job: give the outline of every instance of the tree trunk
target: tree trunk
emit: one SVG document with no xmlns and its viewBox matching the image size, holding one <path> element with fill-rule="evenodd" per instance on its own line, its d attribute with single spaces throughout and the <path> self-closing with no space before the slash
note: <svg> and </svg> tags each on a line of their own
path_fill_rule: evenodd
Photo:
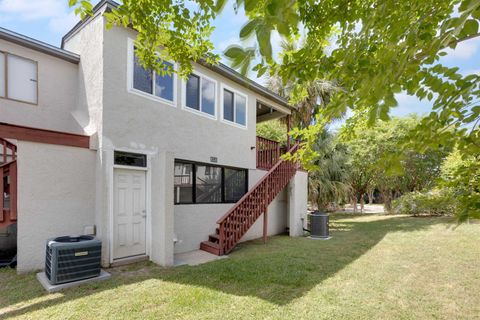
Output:
<svg viewBox="0 0 480 320">
<path fill-rule="evenodd" d="M 364 201 L 365 203 L 364 198 L 364 194 L 362 194 L 360 198 L 360 212 L 363 213 L 364 209 Z"/>
<path fill-rule="evenodd" d="M 382 195 L 384 202 L 384 208 L 387 213 L 391 213 L 392 209 L 392 193 L 389 189 L 388 191 L 384 191 L 383 190 Z"/>
<path fill-rule="evenodd" d="M 352 198 L 352 203 L 353 209 L 353 213 L 357 213 L 358 209 L 357 208 L 357 197 L 355 196 L 353 197 Z"/>
<path fill-rule="evenodd" d="M 368 202 L 369 204 L 373 204 L 374 199 L 373 198 L 374 191 L 370 191 L 367 193 L 368 197 Z"/>
</svg>

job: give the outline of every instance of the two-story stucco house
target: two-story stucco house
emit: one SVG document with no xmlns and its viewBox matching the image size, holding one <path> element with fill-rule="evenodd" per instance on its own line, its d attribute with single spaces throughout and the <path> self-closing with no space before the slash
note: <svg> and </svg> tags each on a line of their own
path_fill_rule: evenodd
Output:
<svg viewBox="0 0 480 320">
<path fill-rule="evenodd" d="M 279 159 L 280 149 L 277 143 L 256 137 L 256 123 L 289 116 L 294 110 L 285 100 L 223 65 L 194 64 L 194 72 L 186 81 L 174 75 L 159 75 L 144 69 L 137 63 L 133 44 L 136 34 L 134 30 L 116 27 L 106 31 L 103 13 L 117 4 L 102 0 L 94 9 L 94 15 L 78 24 L 63 37 L 61 49 L 0 28 L 0 184 L 0 246 L 16 237 L 18 272 L 44 268 L 46 239 L 61 235 L 95 234 L 103 243 L 102 264 L 106 266 L 147 258 L 163 266 L 173 266 L 175 254 L 201 249 L 219 255 L 228 254 L 238 242 L 289 231 L 291 236 L 302 235 L 302 219 L 307 207 L 307 173 L 298 169 L 295 164 Z"/>
</svg>

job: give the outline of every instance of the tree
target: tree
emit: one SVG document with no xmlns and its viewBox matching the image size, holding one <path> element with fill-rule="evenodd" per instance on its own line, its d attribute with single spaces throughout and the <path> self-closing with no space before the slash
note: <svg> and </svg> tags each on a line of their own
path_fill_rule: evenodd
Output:
<svg viewBox="0 0 480 320">
<path fill-rule="evenodd" d="M 352 196 L 354 204 L 359 201 L 363 209 L 363 196 L 374 190 L 380 190 L 386 211 L 391 211 L 391 201 L 403 193 L 411 191 L 420 191 L 432 187 L 439 176 L 441 163 L 449 152 L 448 148 L 430 150 L 420 153 L 414 149 L 406 147 L 402 142 L 408 137 L 412 129 L 422 121 L 414 116 L 402 118 L 394 118 L 389 121 L 380 121 L 370 128 L 366 122 L 356 122 L 355 127 L 345 128 L 341 133 L 342 141 L 347 145 L 349 156 L 349 181 L 352 191 Z"/>
<path fill-rule="evenodd" d="M 254 38 L 256 46 L 251 48 L 239 46 L 230 47 L 224 54 L 231 59 L 231 65 L 245 73 L 251 68 L 260 76 L 268 72 L 271 76 L 279 75 L 284 83 L 294 83 L 291 98 L 292 103 L 303 101 L 308 95 L 307 88 L 318 79 L 334 82 L 344 89 L 334 95 L 326 108 L 319 109 L 313 125 L 293 132 L 305 141 L 297 155 L 306 165 L 317 155 L 314 148 L 318 135 L 331 120 L 338 117 L 349 108 L 356 114 L 350 122 L 367 120 L 372 125 L 377 119 L 388 120 L 390 109 L 398 105 L 394 95 L 402 92 L 432 101 L 434 110 L 411 132 L 417 141 L 415 148 L 421 151 L 445 145 L 456 146 L 463 157 L 477 157 L 480 153 L 480 75 L 461 75 L 456 68 L 445 67 L 439 62 L 447 48 L 454 48 L 460 43 L 479 36 L 480 0 L 405 0 L 399 5 L 398 1 L 358 0 L 347 1 L 331 0 L 320 1 L 294 0 L 236 0 L 235 5 L 244 7 L 249 20 L 239 31 L 240 39 Z M 227 0 L 194 0 L 189 7 L 183 2 L 167 0 L 136 1 L 124 0 L 120 6 L 107 15 L 107 24 L 133 28 L 139 32 L 135 43 L 141 63 L 158 71 L 170 72 L 161 61 L 168 59 L 178 61 L 180 74 L 185 77 L 191 70 L 190 62 L 204 59 L 213 64 L 219 58 L 211 53 L 213 46 L 209 38 L 212 31 L 211 22 L 226 4 Z M 289 41 L 296 41 L 303 35 L 304 41 L 300 47 L 283 51 L 278 62 L 273 55 L 271 40 L 274 32 Z M 92 10 L 88 0 L 68 0 L 80 14 L 87 14 Z M 164 47 L 159 58 L 155 53 L 158 47 Z M 334 43 L 333 50 L 325 50 L 330 43 Z M 464 176 L 465 182 L 475 177 Z"/>
<path fill-rule="evenodd" d="M 309 83 L 305 90 L 305 96 L 295 104 L 295 110 L 292 115 L 293 126 L 299 128 L 308 128 L 315 120 L 315 116 L 319 113 L 321 109 L 326 107 L 335 93 L 341 89 L 334 82 L 322 79 L 318 79 Z M 270 76 L 267 81 L 267 88 L 281 96 L 289 99 L 293 96 L 296 86 L 294 82 L 288 80 L 284 82 L 280 75 L 277 73 Z M 300 42 L 290 41 L 283 41 L 281 46 L 283 50 L 287 52 L 292 50 L 296 50 Z"/>
<path fill-rule="evenodd" d="M 279 120 L 272 120 L 257 124 L 256 132 L 258 136 L 279 142 L 283 146 L 287 146 L 287 136 L 288 130 L 286 124 Z"/>
<path fill-rule="evenodd" d="M 347 161 L 348 157 L 345 146 L 340 143 L 335 135 L 325 129 L 319 136 L 315 145 L 315 150 L 320 156 L 316 158 L 314 165 L 317 169 L 309 173 L 309 179 L 308 183 L 309 197 L 310 202 L 318 208 L 331 209 L 336 209 L 339 204 L 345 203 L 349 200 L 350 190 L 348 183 L 348 174 Z"/>
<path fill-rule="evenodd" d="M 464 157 L 458 149 L 456 149 L 447 157 L 441 168 L 441 178 L 440 186 L 449 189 L 450 191 L 456 199 L 458 212 L 457 214 L 461 221 L 466 220 L 471 217 L 476 218 L 480 218 L 480 156 L 474 156 Z"/>
<path fill-rule="evenodd" d="M 107 28 L 117 26 L 134 29 L 138 32 L 135 41 L 136 54 L 143 66 L 150 68 L 162 74 L 166 73 L 170 74 L 174 71 L 172 67 L 164 63 L 164 61 L 176 61 L 179 66 L 178 73 L 184 77 L 188 76 L 192 70 L 192 61 L 203 60 L 214 65 L 218 60 L 218 55 L 212 53 L 214 46 L 210 38 L 214 29 L 211 24 L 219 9 L 214 0 L 195 0 L 187 2 L 183 1 L 161 0 L 142 1 L 132 0 L 124 0 L 110 12 L 106 12 Z M 68 0 L 70 6 L 75 7 L 75 13 L 80 15 L 82 19 L 92 14 L 92 7 L 91 0 Z"/>
</svg>

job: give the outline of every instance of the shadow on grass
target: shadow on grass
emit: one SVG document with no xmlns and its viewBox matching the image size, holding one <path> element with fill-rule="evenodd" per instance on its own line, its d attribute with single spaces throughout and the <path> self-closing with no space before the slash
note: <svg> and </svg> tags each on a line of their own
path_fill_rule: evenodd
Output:
<svg viewBox="0 0 480 320">
<path fill-rule="evenodd" d="M 305 238 L 292 238 L 285 236 L 276 236 L 269 239 L 267 246 L 258 240 L 242 243 L 231 253 L 229 259 L 224 259 L 193 267 L 162 268 L 150 263 L 142 263 L 108 270 L 113 273 L 113 279 L 66 290 L 60 294 L 48 296 L 32 274 L 19 276 L 12 271 L 0 271 L 0 285 L 2 292 L 0 299 L 0 318 L 16 316 L 47 307 L 84 297 L 94 293 L 144 281 L 150 279 L 157 279 L 174 283 L 203 287 L 234 295 L 256 297 L 278 305 L 284 305 L 300 297 L 314 287 L 335 274 L 357 259 L 383 239 L 385 235 L 391 232 L 410 232 L 425 229 L 439 223 L 448 223 L 452 219 L 436 218 L 417 219 L 409 217 L 378 217 L 374 219 L 359 219 L 350 215 L 335 215 L 331 220 L 331 231 L 332 239 L 327 241 L 312 240 Z M 38 302 L 28 300 L 38 298 Z"/>
</svg>

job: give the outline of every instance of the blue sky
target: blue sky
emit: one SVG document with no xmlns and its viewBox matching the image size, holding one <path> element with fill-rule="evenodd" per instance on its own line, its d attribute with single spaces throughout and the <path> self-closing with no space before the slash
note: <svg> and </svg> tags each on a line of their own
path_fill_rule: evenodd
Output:
<svg viewBox="0 0 480 320">
<path fill-rule="evenodd" d="M 61 37 L 79 20 L 68 6 L 68 0 L 0 0 L 0 26 L 53 45 L 60 46 Z M 216 29 L 212 37 L 217 53 L 221 53 L 228 46 L 239 42 L 238 33 L 242 25 L 247 21 L 242 9 L 236 15 L 232 3 L 228 3 L 222 14 L 215 22 Z M 459 67 L 463 74 L 480 73 L 480 38 L 462 42 L 455 50 L 448 50 L 447 56 L 443 57 L 441 62 L 446 65 Z M 431 110 L 431 106 L 428 102 L 420 101 L 414 97 L 410 97 L 405 94 L 398 94 L 397 98 L 399 106 L 393 109 L 391 114 L 400 116 L 412 113 L 426 114 Z M 274 48 L 278 46 L 280 38 L 274 35 Z M 263 79 L 253 79 L 261 83 Z"/>
</svg>

